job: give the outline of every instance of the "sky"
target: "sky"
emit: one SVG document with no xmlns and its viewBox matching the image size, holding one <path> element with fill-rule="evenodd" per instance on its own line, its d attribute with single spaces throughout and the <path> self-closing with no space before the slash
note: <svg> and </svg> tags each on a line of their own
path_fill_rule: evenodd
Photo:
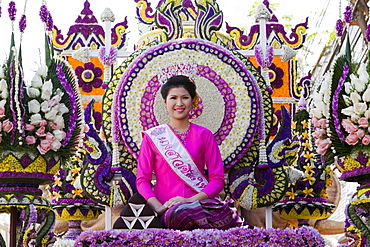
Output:
<svg viewBox="0 0 370 247">
<path fill-rule="evenodd" d="M 18 23 L 21 15 L 26 8 L 27 26 L 22 37 L 22 43 L 24 70 L 26 81 L 33 77 L 34 72 L 43 60 L 43 55 L 39 55 L 43 53 L 44 40 L 43 25 L 39 17 L 39 10 L 42 2 L 46 2 L 53 18 L 55 24 L 65 36 L 70 26 L 74 24 L 76 19 L 83 8 L 85 0 L 65 0 L 61 1 L 51 0 L 47 1 L 43 0 L 15 0 L 17 11 L 17 17 L 14 27 L 16 38 L 16 44 L 20 43 Z M 282 24 L 287 23 L 282 16 L 291 16 L 293 20 L 289 23 L 294 26 L 299 23 L 304 22 L 306 17 L 309 17 L 309 24 L 308 35 L 317 32 L 323 35 L 317 36 L 309 48 L 316 48 L 315 54 L 308 56 L 302 49 L 298 55 L 302 61 L 305 70 L 310 70 L 319 57 L 316 55 L 320 53 L 319 47 L 323 47 L 329 36 L 325 34 L 325 30 L 333 30 L 335 26 L 335 21 L 339 18 L 340 8 L 345 9 L 345 0 L 270 0 L 270 4 L 275 6 L 276 9 L 275 14 Z M 113 12 L 116 19 L 112 26 L 116 23 L 123 21 L 126 16 L 128 17 L 129 30 L 127 51 L 131 51 L 135 42 L 139 36 L 137 21 L 135 17 L 136 9 L 136 4 L 134 0 L 90 0 L 90 8 L 98 20 L 99 24 L 103 25 L 100 19 L 100 15 L 106 7 L 110 8 Z M 247 30 L 255 23 L 254 19 L 248 16 L 254 3 L 259 2 L 254 0 L 216 0 L 224 15 L 224 23 L 223 30 L 225 27 L 225 22 L 232 26 L 247 28 Z M 4 61 L 9 53 L 11 26 L 7 10 L 10 0 L 0 0 L 1 6 L 0 28 L 1 32 L 0 47 L 0 61 Z M 157 6 L 158 0 L 151 0 L 153 8 Z M 323 10 L 327 10 L 323 18 L 319 18 Z"/>
</svg>

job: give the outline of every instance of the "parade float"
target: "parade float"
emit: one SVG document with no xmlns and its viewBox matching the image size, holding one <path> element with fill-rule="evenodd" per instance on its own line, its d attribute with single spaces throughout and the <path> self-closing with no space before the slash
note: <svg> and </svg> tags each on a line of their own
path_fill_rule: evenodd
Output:
<svg viewBox="0 0 370 247">
<path fill-rule="evenodd" d="M 137 19 L 149 30 L 139 38 L 133 52 L 124 52 L 128 25 L 126 19 L 110 28 L 115 19 L 111 10 L 106 9 L 100 17 L 106 27 L 100 26 L 86 0 L 83 9 L 65 38 L 54 24 L 45 4 L 41 8 L 41 17 L 46 25 L 46 73 L 41 70 L 28 89 L 22 82 L 17 50 L 11 52 L 9 57 L 16 60 L 4 65 L 6 87 L 10 89 L 4 93 L 5 115 L 14 126 L 11 130 L 4 127 L 3 140 L 7 138 L 18 146 L 4 146 L 6 158 L 13 158 L 12 162 L 21 162 L 22 169 L 29 168 L 32 161 L 23 164 L 23 160 L 35 160 L 40 157 L 46 160 L 42 174 L 26 171 L 34 177 L 47 179 L 32 184 L 32 195 L 40 199 L 45 205 L 29 202 L 15 205 L 9 200 L 4 203 L 4 212 L 12 213 L 12 218 L 21 217 L 28 219 L 11 247 L 34 241 L 36 246 L 52 245 L 52 226 L 56 217 L 57 221 L 70 221 L 70 230 L 56 242 L 61 246 L 118 245 L 194 246 L 284 245 L 288 243 L 295 246 L 324 246 L 324 240 L 315 228 L 304 226 L 294 229 L 274 229 L 271 215 L 273 205 L 293 206 L 295 220 L 326 219 L 333 205 L 322 199 L 330 185 L 331 173 L 325 166 L 311 167 L 314 150 L 304 144 L 302 136 L 307 136 L 307 119 L 301 119 L 295 126 L 303 124 L 304 128 L 292 130 L 291 117 L 295 111 L 299 98 L 307 98 L 310 90 L 310 74 L 298 81 L 295 55 L 305 41 L 308 20 L 295 26 L 289 36 L 265 0 L 257 9 L 256 22 L 248 34 L 236 27 L 227 26 L 227 33 L 222 33 L 223 15 L 216 1 L 160 1 L 154 10 L 148 1 L 137 1 Z M 158 92 L 164 75 L 182 74 L 195 76 L 201 102 L 191 113 L 191 121 L 208 128 L 213 132 L 221 151 L 226 173 L 225 195 L 233 198 L 236 204 L 247 210 L 266 208 L 266 229 L 244 227 L 226 230 L 198 230 L 181 232 L 167 229 L 142 229 L 135 231 L 112 230 L 112 209 L 127 206 L 135 192 L 136 160 L 140 150 L 141 132 L 169 120 Z M 11 199 L 17 178 L 30 176 L 20 169 L 14 172 L 5 163 L 4 174 L 4 198 Z M 284 200 L 296 194 L 291 183 L 300 180 L 305 185 L 303 199 L 294 204 Z M 53 199 L 52 204 L 40 195 L 38 184 L 49 184 Z M 81 232 L 81 220 L 87 220 L 106 230 Z M 63 136 L 58 142 L 45 152 L 43 144 L 57 130 L 54 141 Z M 54 100 L 58 106 L 58 112 L 43 109 L 42 102 Z M 29 137 L 27 156 L 15 156 Z M 82 105 L 86 108 L 84 118 L 86 129 L 82 134 Z M 129 219 L 123 213 L 115 218 L 126 222 L 140 219 Z M 297 170 L 303 170 L 304 175 L 295 180 Z M 105 219 L 97 216 L 105 206 Z M 309 207 L 295 206 L 306 200 Z M 28 198 L 30 191 L 17 193 Z M 56 125 L 52 123 L 57 117 L 62 123 Z M 318 193 L 318 199 L 311 199 L 313 192 Z M 46 216 L 35 219 L 35 212 Z M 37 227 L 42 234 L 32 234 Z M 123 59 L 121 65 L 116 64 L 117 58 Z M 306 159 L 297 159 L 299 154 Z M 46 222 L 42 227 L 36 225 Z"/>
<path fill-rule="evenodd" d="M 11 45 L 8 58 L 1 67 L 1 141 L 0 145 L 1 157 L 0 179 L 1 183 L 1 196 L 0 211 L 10 214 L 10 246 L 52 246 L 54 239 L 52 229 L 55 219 L 55 214 L 51 207 L 50 201 L 43 197 L 39 186 L 52 183 L 62 164 L 70 157 L 74 155 L 81 133 L 82 115 L 77 82 L 73 69 L 63 60 L 53 56 L 53 49 L 50 44 L 48 35 L 53 26 L 51 15 L 43 5 L 40 15 L 45 27 L 45 64 L 39 66 L 29 85 L 25 83 L 23 76 L 22 51 L 22 43 L 16 44 L 14 36 L 15 30 L 14 26 L 19 20 L 20 40 L 26 27 L 26 16 L 24 12 L 17 20 L 15 3 L 10 1 L 8 11 L 12 24 Z M 0 241 L 1 246 L 6 246 L 4 239 L 1 236 Z"/>
</svg>

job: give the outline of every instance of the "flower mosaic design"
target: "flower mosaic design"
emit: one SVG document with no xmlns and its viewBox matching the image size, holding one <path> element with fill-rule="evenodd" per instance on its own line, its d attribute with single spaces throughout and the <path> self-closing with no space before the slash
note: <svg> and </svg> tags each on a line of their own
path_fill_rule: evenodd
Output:
<svg viewBox="0 0 370 247">
<path fill-rule="evenodd" d="M 93 63 L 85 63 L 83 67 L 82 66 L 78 66 L 75 70 L 75 72 L 78 78 L 78 82 L 80 87 L 81 87 L 84 92 L 91 92 L 93 88 L 98 88 L 102 86 L 103 81 L 100 77 L 102 76 L 103 72 L 101 68 L 97 67 L 95 67 Z"/>
<path fill-rule="evenodd" d="M 273 63 L 269 68 L 269 76 L 272 88 L 278 88 L 282 87 L 283 83 L 283 79 L 282 79 L 284 75 L 284 71 L 279 67 L 278 67 Z"/>
</svg>

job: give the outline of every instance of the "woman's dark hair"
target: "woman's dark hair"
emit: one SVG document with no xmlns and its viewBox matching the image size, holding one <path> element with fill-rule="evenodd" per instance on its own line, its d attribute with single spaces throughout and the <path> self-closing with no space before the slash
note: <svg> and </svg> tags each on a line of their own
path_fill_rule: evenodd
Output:
<svg viewBox="0 0 370 247">
<path fill-rule="evenodd" d="M 170 89 L 175 88 L 182 87 L 186 89 L 189 93 L 193 100 L 196 96 L 196 86 L 193 80 L 190 78 L 184 75 L 176 75 L 171 77 L 167 80 L 165 84 L 163 84 L 160 91 L 163 99 L 165 100 L 167 97 Z"/>
</svg>

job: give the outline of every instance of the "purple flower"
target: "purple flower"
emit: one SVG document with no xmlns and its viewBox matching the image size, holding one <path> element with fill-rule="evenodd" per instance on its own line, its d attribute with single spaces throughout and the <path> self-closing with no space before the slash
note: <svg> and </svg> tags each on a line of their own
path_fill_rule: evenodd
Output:
<svg viewBox="0 0 370 247">
<path fill-rule="evenodd" d="M 10 20 L 13 21 L 15 20 L 16 12 L 17 11 L 15 7 L 15 2 L 13 1 L 12 0 L 9 4 L 8 12 L 9 14 Z"/>
<path fill-rule="evenodd" d="M 85 93 L 86 92 L 91 92 L 93 88 L 99 88 L 102 84 L 102 79 L 98 78 L 98 77 L 102 76 L 102 72 L 101 68 L 97 67 L 96 66 L 95 68 L 93 63 L 86 63 L 85 62 L 84 67 L 80 66 L 77 67 L 75 71 L 78 79 L 79 85 Z"/>
<path fill-rule="evenodd" d="M 23 33 L 26 27 L 26 15 L 23 14 L 21 17 L 19 24 L 19 28 L 21 33 Z"/>
<path fill-rule="evenodd" d="M 337 20 L 336 25 L 336 32 L 337 30 L 336 35 L 339 37 L 341 37 L 343 34 L 344 25 L 342 20 L 338 19 L 340 20 Z"/>
<path fill-rule="evenodd" d="M 39 14 L 42 22 L 45 23 L 46 23 L 48 17 L 47 17 L 49 14 L 49 12 L 46 6 L 44 5 L 43 4 L 40 8 L 40 10 Z"/>
<path fill-rule="evenodd" d="M 343 13 L 344 17 L 344 21 L 347 23 L 351 23 L 352 21 L 352 8 L 349 6 L 347 6 L 345 12 Z"/>
<path fill-rule="evenodd" d="M 370 25 L 368 25 L 366 31 L 366 37 L 365 37 L 367 42 L 369 42 L 370 40 Z"/>
<path fill-rule="evenodd" d="M 52 31 L 53 27 L 53 20 L 51 15 L 49 11 L 47 16 L 46 23 L 46 30 L 48 31 Z"/>
</svg>

